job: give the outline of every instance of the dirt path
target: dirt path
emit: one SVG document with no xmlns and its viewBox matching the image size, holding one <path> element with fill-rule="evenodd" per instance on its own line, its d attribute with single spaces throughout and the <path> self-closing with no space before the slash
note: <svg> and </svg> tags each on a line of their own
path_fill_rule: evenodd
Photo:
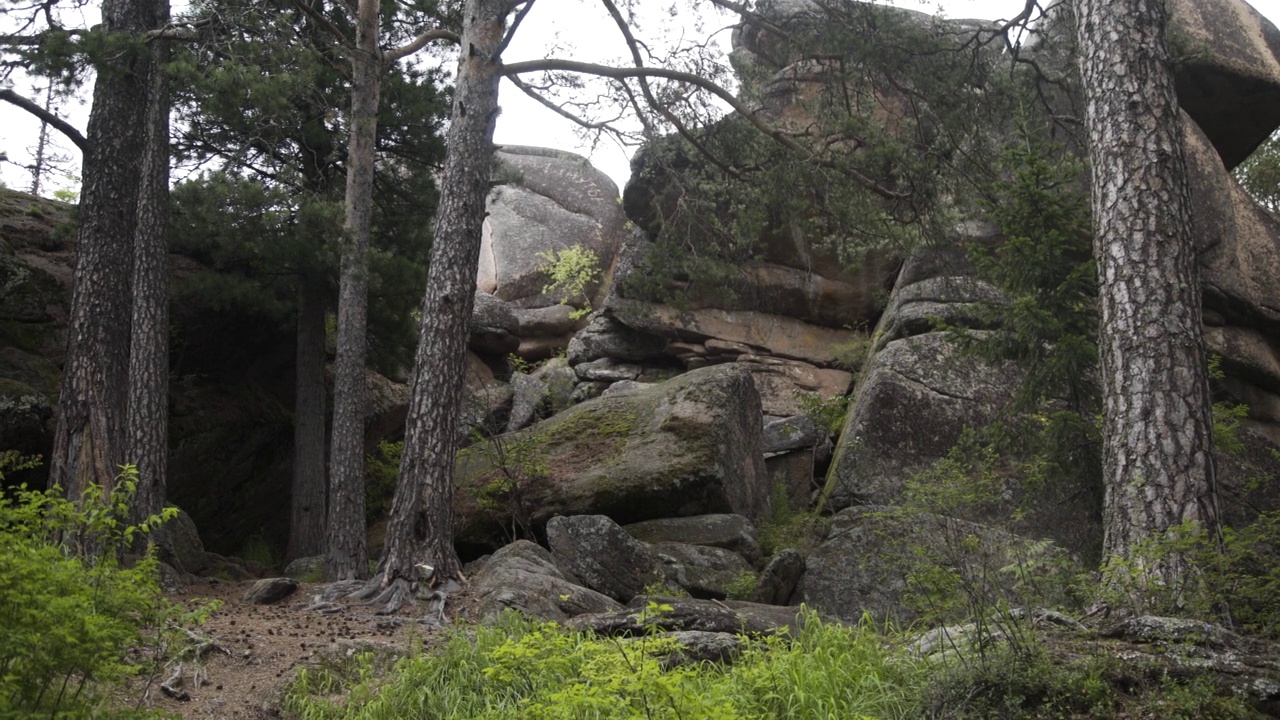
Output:
<svg viewBox="0 0 1280 720">
<path fill-rule="evenodd" d="M 184 702 L 168 697 L 156 686 L 172 673 L 172 668 L 149 689 L 149 705 L 188 718 L 210 718 L 252 720 L 281 717 L 282 691 L 299 667 L 315 661 L 322 654 L 373 646 L 397 650 L 407 649 L 412 638 L 419 640 L 437 631 L 419 623 L 403 621 L 423 612 L 423 605 L 405 610 L 400 622 L 374 617 L 368 608 L 349 604 L 340 612 L 328 615 L 305 609 L 318 585 L 304 584 L 292 596 L 274 605 L 254 605 L 241 599 L 254 581 L 228 582 L 196 582 L 170 598 L 190 608 L 203 601 L 218 599 L 223 604 L 197 632 L 213 640 L 219 649 L 207 654 L 203 662 L 183 666 L 181 689 L 191 697 Z"/>
</svg>

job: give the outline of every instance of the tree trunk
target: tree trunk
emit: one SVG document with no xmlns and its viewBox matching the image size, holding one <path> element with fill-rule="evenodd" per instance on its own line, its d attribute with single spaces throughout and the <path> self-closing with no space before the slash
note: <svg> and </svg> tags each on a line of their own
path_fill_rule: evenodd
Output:
<svg viewBox="0 0 1280 720">
<path fill-rule="evenodd" d="M 378 22 L 380 6 L 378 0 L 359 0 L 355 48 L 352 54 L 353 71 L 345 205 L 344 250 L 341 261 L 334 398 L 334 414 L 330 469 L 327 574 L 331 581 L 369 577 L 365 536 L 363 459 L 366 376 L 368 254 L 370 245 L 372 197 L 381 68 Z"/>
<path fill-rule="evenodd" d="M 169 276 L 167 235 L 169 188 L 169 114 L 170 106 L 165 68 L 169 54 L 167 41 L 158 40 L 150 43 L 149 88 L 146 106 L 145 141 L 139 185 L 133 265 L 133 297 L 127 421 L 128 441 L 127 460 L 137 466 L 139 478 L 133 513 L 135 523 L 161 511 L 166 497 L 168 444 Z M 157 28 L 167 24 L 169 12 L 168 0 L 161 0 L 151 5 L 156 13 L 149 25 Z"/>
<path fill-rule="evenodd" d="M 473 305 L 479 250 L 494 151 L 492 140 L 498 110 L 497 99 L 501 65 L 498 54 L 505 27 L 505 0 L 468 0 L 465 9 L 460 59 L 447 144 L 448 149 L 434 231 L 427 286 L 422 308 L 420 332 L 400 475 L 388 523 L 386 544 L 380 563 L 380 588 L 391 589 L 396 583 L 411 583 L 426 579 L 420 571 L 422 564 L 434 568 L 433 581 L 461 577 L 460 563 L 453 544 L 453 470 L 457 444 L 464 362 Z"/>
<path fill-rule="evenodd" d="M 1218 520 L 1212 453 L 1211 411 L 1202 323 L 1201 288 L 1189 217 L 1189 197 L 1179 115 L 1165 35 L 1167 13 L 1163 0 L 1077 0 L 1078 34 L 1092 172 L 1092 201 L 1101 308 L 1100 341 L 1104 402 L 1104 555 L 1136 562 L 1146 577 L 1171 589 L 1180 588 L 1186 569 L 1183 557 L 1141 558 L 1137 551 L 1145 540 L 1187 521 L 1216 533 Z"/>
<path fill-rule="evenodd" d="M 326 302 L 324 286 L 315 279 L 305 275 L 299 279 L 299 297 L 296 335 L 295 438 L 290 531 L 286 555 L 287 560 L 323 554 L 326 550 L 325 406 L 326 402 L 325 376 Z"/>
<path fill-rule="evenodd" d="M 135 46 L 115 54 L 116 62 L 99 68 L 87 131 L 88 149 L 84 156 L 82 171 L 83 183 L 67 347 L 49 477 L 50 485 L 60 485 L 69 498 L 78 499 L 91 482 L 110 487 L 125 456 L 130 318 L 130 276 L 140 170 L 146 131 L 146 102 L 149 70 L 147 54 Z M 151 3 L 140 0 L 105 0 L 102 6 L 103 26 L 107 32 L 139 34 L 147 29 Z"/>
</svg>

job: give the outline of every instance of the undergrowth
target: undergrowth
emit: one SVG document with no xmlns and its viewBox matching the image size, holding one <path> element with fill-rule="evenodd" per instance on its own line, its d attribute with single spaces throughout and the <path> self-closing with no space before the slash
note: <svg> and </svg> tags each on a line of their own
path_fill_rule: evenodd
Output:
<svg viewBox="0 0 1280 720">
<path fill-rule="evenodd" d="M 199 621 L 207 609 L 189 613 L 165 600 L 158 584 L 158 564 L 151 552 L 127 567 L 119 558 L 178 511 L 171 508 L 135 524 L 128 520 L 139 477 L 135 468 L 126 465 L 109 490 L 92 484 L 75 504 L 62 496 L 60 487 L 40 492 L 22 487 L 0 493 L 0 719 L 45 717 L 57 719 L 151 717 L 158 715 L 141 709 L 142 697 L 124 707 L 119 692 L 126 681 L 139 675 L 154 679 L 185 636 L 177 627 Z M 32 461 L 10 453 L 0 453 L 0 474 L 29 467 Z"/>
<path fill-rule="evenodd" d="M 894 650 L 872 626 L 851 627 L 823 622 L 810 614 L 797 635 L 743 640 L 745 648 L 732 665 L 704 664 L 669 666 L 668 659 L 676 649 L 673 640 L 651 636 L 623 639 L 602 638 L 520 619 L 512 614 L 495 626 L 454 630 L 432 653 L 401 659 L 386 677 L 377 677 L 373 656 L 358 658 L 343 670 L 317 669 L 302 672 L 286 694 L 286 711 L 300 720 L 387 720 L 405 718 L 497 719 L 658 718 L 906 718 L 925 678 L 924 667 Z"/>
</svg>

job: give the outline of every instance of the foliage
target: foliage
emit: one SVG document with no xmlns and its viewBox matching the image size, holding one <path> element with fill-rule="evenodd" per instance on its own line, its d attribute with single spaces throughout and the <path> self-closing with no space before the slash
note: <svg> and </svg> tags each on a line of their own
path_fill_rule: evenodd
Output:
<svg viewBox="0 0 1280 720">
<path fill-rule="evenodd" d="M 787 488 L 781 482 L 773 486 L 771 497 L 771 508 L 769 517 L 759 524 L 759 540 L 762 552 L 766 557 L 770 557 L 782 550 L 789 548 L 796 550 L 806 556 L 824 541 L 831 524 L 830 518 L 821 515 L 814 511 L 798 511 L 793 509 Z"/>
<path fill-rule="evenodd" d="M 454 631 L 432 653 L 402 660 L 386 678 L 371 677 L 372 662 L 341 676 L 326 672 L 303 672 L 286 694 L 286 709 L 303 720 L 369 719 L 413 717 L 485 718 L 495 720 L 503 718 L 742 718 L 795 717 L 888 718 L 905 716 L 913 694 L 926 679 L 919 665 L 896 653 L 871 626 L 850 627 L 826 623 L 809 613 L 798 635 L 740 640 L 746 648 L 730 667 L 713 664 L 673 665 L 665 661 L 677 649 L 672 640 L 648 635 L 629 639 L 601 638 L 506 616 L 498 626 Z M 647 613 L 661 613 L 661 606 L 651 605 Z"/>
<path fill-rule="evenodd" d="M 180 612 L 165 601 L 158 586 L 158 563 L 150 553 L 128 568 L 121 565 L 118 556 L 178 513 L 173 507 L 136 525 L 129 524 L 130 508 L 137 485 L 137 470 L 127 465 L 109 490 L 92 484 L 77 503 L 63 498 L 59 487 L 41 493 L 22 486 L 13 491 L 0 491 L 0 634 L 6 639 L 0 646 L 0 718 L 54 717 L 63 718 L 101 717 L 114 687 L 148 667 L 144 658 L 132 659 L 135 649 L 163 642 L 148 630 L 179 618 Z M 10 453 L 0 454 L 0 474 L 23 467 L 23 460 Z M 116 712 L 117 716 L 151 714 Z"/>
<path fill-rule="evenodd" d="M 531 511 L 524 500 L 530 492 L 546 481 L 550 474 L 542 438 L 536 435 L 513 433 L 482 439 L 466 451 L 487 464 L 489 471 L 482 478 L 483 485 L 475 490 L 475 500 L 479 508 L 511 519 L 512 526 L 505 530 L 510 540 L 534 537 Z"/>
<path fill-rule="evenodd" d="M 816 392 L 795 390 L 793 396 L 799 406 L 801 414 L 808 416 L 818 428 L 830 435 L 838 435 L 843 427 L 848 407 L 848 396 L 839 395 L 824 399 Z"/>
<path fill-rule="evenodd" d="M 1231 172 L 1252 198 L 1262 207 L 1272 213 L 1280 212 L 1280 136 L 1272 135 L 1243 162 Z"/>
<path fill-rule="evenodd" d="M 549 283 L 543 287 L 543 294 L 563 293 L 562 304 L 582 303 L 581 307 L 571 313 L 571 317 L 577 321 L 591 312 L 592 307 L 591 298 L 586 294 L 589 287 L 599 281 L 601 274 L 598 256 L 591 250 L 578 244 L 558 250 L 549 250 L 538 255 L 546 263 L 542 268 L 549 278 Z"/>
<path fill-rule="evenodd" d="M 388 508 L 397 484 L 403 445 L 402 441 L 393 442 L 381 439 L 376 450 L 365 457 L 365 479 L 364 486 L 366 523 L 371 524 L 383 515 Z"/>
</svg>

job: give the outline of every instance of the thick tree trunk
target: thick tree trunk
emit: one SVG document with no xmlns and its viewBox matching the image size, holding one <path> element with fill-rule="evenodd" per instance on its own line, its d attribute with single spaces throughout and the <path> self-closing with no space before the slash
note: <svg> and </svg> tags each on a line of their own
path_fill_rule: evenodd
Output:
<svg viewBox="0 0 1280 720">
<path fill-rule="evenodd" d="M 137 466 L 139 478 L 133 513 L 135 523 L 161 511 L 166 497 L 168 446 L 169 275 L 168 256 L 169 149 L 169 114 L 170 106 L 165 68 L 170 53 L 166 41 L 155 41 L 150 44 L 150 86 L 147 98 L 146 143 L 142 161 L 133 262 L 133 297 L 129 376 L 127 460 Z M 154 3 L 157 14 L 151 21 L 151 27 L 161 27 L 168 23 L 169 5 L 167 0 Z"/>
<path fill-rule="evenodd" d="M 305 276 L 299 279 L 299 297 L 296 333 L 295 432 L 294 465 L 291 501 L 291 522 L 286 554 L 287 560 L 323 554 L 326 550 L 326 521 L 325 424 L 326 388 L 324 372 L 326 328 L 326 300 L 324 286 L 313 278 Z"/>
<path fill-rule="evenodd" d="M 1104 401 L 1105 556 L 1142 563 L 1143 573 L 1171 589 L 1179 587 L 1186 567 L 1183 558 L 1142 559 L 1135 553 L 1143 541 L 1184 522 L 1197 522 L 1216 533 L 1218 520 L 1212 457 L 1211 411 L 1201 313 L 1201 290 L 1189 217 L 1189 198 L 1179 116 L 1165 35 L 1166 13 L 1164 0 L 1077 0 L 1078 34 L 1092 172 L 1092 200 L 1101 306 L 1100 336 Z"/>
<path fill-rule="evenodd" d="M 130 278 L 140 172 L 146 133 L 146 104 L 149 70 L 147 53 L 138 48 L 118 51 L 112 64 L 99 68 L 87 132 L 88 148 L 83 161 L 80 219 L 66 354 L 50 470 L 50 484 L 60 485 L 69 497 L 78 499 L 91 482 L 110 487 L 126 454 L 126 420 L 130 326 Z M 152 2 L 137 0 L 107 0 L 102 4 L 103 26 L 107 32 L 140 34 L 154 15 Z"/>
<path fill-rule="evenodd" d="M 382 66 L 378 44 L 378 0 L 359 0 L 355 48 L 352 54 L 353 72 L 345 206 L 344 249 L 341 261 L 334 399 L 334 414 L 330 469 L 327 574 L 330 581 L 369 577 L 365 535 L 363 458 L 366 375 L 368 254 L 370 245 L 372 199 L 377 121 Z"/>
<path fill-rule="evenodd" d="M 422 565 L 433 567 L 433 581 L 461 577 L 460 563 L 453 545 L 453 476 L 465 354 L 473 305 L 479 250 L 494 151 L 492 141 L 498 109 L 497 100 L 501 64 L 498 54 L 505 27 L 505 0 L 468 0 L 465 10 L 459 67 L 447 144 L 448 152 L 442 179 L 426 293 L 422 306 L 420 332 L 400 475 L 389 518 L 386 543 L 380 566 L 380 587 L 390 588 L 399 581 L 424 581 Z"/>
</svg>

